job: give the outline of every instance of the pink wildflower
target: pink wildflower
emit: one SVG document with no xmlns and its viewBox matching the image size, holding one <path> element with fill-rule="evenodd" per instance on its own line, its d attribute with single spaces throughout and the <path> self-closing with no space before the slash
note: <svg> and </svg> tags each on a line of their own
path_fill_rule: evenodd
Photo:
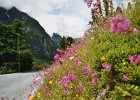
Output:
<svg viewBox="0 0 140 100">
<path fill-rule="evenodd" d="M 140 62 L 140 58 L 138 54 L 138 56 L 132 55 L 134 56 L 129 56 L 129 58 L 127 58 L 131 61 L 129 62 L 134 65 L 139 63 Z"/>
<path fill-rule="evenodd" d="M 64 76 L 63 79 L 58 83 L 61 85 L 65 87 L 68 86 L 69 78 L 68 76 Z"/>
<path fill-rule="evenodd" d="M 92 85 L 96 85 L 97 83 L 97 79 L 95 78 L 93 78 L 91 82 Z"/>
<path fill-rule="evenodd" d="M 57 52 L 61 54 L 62 54 L 63 51 L 61 49 L 57 49 Z"/>
<path fill-rule="evenodd" d="M 104 72 L 105 71 L 107 72 L 111 70 L 111 66 L 112 65 L 103 63 L 102 66 L 104 68 Z"/>
<path fill-rule="evenodd" d="M 70 91 L 66 90 L 63 90 L 63 95 L 69 94 L 67 93 Z"/>
<path fill-rule="evenodd" d="M 101 2 L 100 4 L 100 1 L 96 1 L 92 4 L 95 6 L 100 6 Z"/>
<path fill-rule="evenodd" d="M 76 75 L 72 72 L 69 72 L 68 75 L 69 80 L 73 81 L 77 79 Z"/>
<path fill-rule="evenodd" d="M 75 58 L 74 61 L 76 65 L 81 65 L 83 63 L 77 58 Z"/>
<path fill-rule="evenodd" d="M 1 100 L 10 100 L 6 97 L 1 97 Z"/>
<path fill-rule="evenodd" d="M 123 26 L 123 30 L 125 31 L 129 31 L 131 23 L 128 19 L 125 19 Z"/>
<path fill-rule="evenodd" d="M 110 22 L 112 24 L 114 24 L 116 21 L 115 17 L 111 17 Z"/>
<path fill-rule="evenodd" d="M 92 78 L 95 78 L 97 74 L 98 73 L 94 72 L 92 74 Z"/>
<path fill-rule="evenodd" d="M 82 69 L 83 73 L 87 75 L 91 72 L 91 70 L 89 66 L 83 66 Z"/>
<path fill-rule="evenodd" d="M 60 59 L 60 55 L 59 54 L 55 54 L 54 58 L 55 60 L 59 60 Z"/>
<path fill-rule="evenodd" d="M 30 91 L 27 95 L 28 100 L 31 95 L 32 97 L 32 93 Z"/>
<path fill-rule="evenodd" d="M 116 31 L 115 26 L 112 25 L 111 29 L 110 30 L 111 33 L 115 33 Z"/>
<path fill-rule="evenodd" d="M 44 89 L 44 93 L 47 93 L 48 91 L 48 87 L 45 87 Z"/>
<path fill-rule="evenodd" d="M 123 19 L 122 15 L 118 14 L 115 16 L 117 22 L 118 21 L 122 21 Z"/>
<path fill-rule="evenodd" d="M 129 77 L 125 74 L 123 74 L 123 78 L 125 81 L 129 80 Z"/>
<path fill-rule="evenodd" d="M 77 86 L 77 90 L 78 92 L 82 92 L 86 90 L 84 86 Z"/>
<path fill-rule="evenodd" d="M 116 32 L 119 34 L 121 34 L 123 30 L 123 25 L 120 21 L 118 24 L 117 22 L 117 28 Z"/>
<path fill-rule="evenodd" d="M 133 31 L 134 34 L 138 34 L 139 32 L 135 27 Z"/>
</svg>

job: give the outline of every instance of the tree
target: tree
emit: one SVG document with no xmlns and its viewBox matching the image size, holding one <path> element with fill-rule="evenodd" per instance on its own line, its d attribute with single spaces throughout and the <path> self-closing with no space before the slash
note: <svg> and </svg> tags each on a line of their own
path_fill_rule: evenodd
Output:
<svg viewBox="0 0 140 100">
<path fill-rule="evenodd" d="M 74 39 L 71 37 L 66 37 L 64 35 L 60 42 L 60 45 L 61 49 L 65 50 L 67 47 L 68 46 L 70 46 L 73 42 L 74 44 Z"/>
<path fill-rule="evenodd" d="M 21 63 L 23 59 L 22 54 L 23 56 L 23 52 L 28 50 L 28 48 L 26 44 L 25 43 L 29 37 L 29 36 L 26 31 L 24 27 L 23 26 L 23 22 L 19 21 L 20 20 L 16 20 L 10 25 L 5 25 L 1 23 L 0 24 L 0 66 L 4 66 L 5 67 L 10 68 L 15 71 L 22 71 L 21 68 L 22 70 L 21 65 Z M 31 67 L 33 66 L 23 66 L 26 67 Z M 32 56 L 30 56 L 30 59 L 32 59 Z M 31 54 L 29 50 L 28 52 Z M 25 57 L 24 57 L 25 59 L 27 58 Z M 31 65 L 33 64 L 28 64 Z M 22 57 L 22 59 L 20 58 Z M 30 63 L 32 63 L 31 61 Z M 22 64 L 24 65 L 24 63 Z"/>
</svg>

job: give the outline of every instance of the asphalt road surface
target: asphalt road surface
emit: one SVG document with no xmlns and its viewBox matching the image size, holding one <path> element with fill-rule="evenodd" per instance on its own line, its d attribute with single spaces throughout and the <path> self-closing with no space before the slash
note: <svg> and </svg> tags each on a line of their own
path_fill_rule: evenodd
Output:
<svg viewBox="0 0 140 100">
<path fill-rule="evenodd" d="M 32 83 L 33 77 L 33 75 L 37 73 L 38 72 L 30 72 L 28 73 L 18 73 L 8 74 L 0 75 L 0 100 L 1 100 L 1 97 L 8 97 L 8 100 L 23 100 L 25 99 L 25 95 L 32 90 L 30 89 L 29 85 Z"/>
</svg>

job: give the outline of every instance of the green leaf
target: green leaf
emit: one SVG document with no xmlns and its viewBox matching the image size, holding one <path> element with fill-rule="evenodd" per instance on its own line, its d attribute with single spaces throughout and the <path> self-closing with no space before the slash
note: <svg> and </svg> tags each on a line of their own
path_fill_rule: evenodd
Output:
<svg viewBox="0 0 140 100">
<path fill-rule="evenodd" d="M 127 96 L 131 96 L 131 94 L 130 93 L 126 91 L 122 91 L 123 94 L 122 95 L 123 97 Z"/>
</svg>

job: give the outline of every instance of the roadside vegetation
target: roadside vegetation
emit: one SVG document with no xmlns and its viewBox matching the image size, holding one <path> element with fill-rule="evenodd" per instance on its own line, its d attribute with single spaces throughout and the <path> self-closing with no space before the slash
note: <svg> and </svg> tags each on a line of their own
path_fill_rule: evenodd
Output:
<svg viewBox="0 0 140 100">
<path fill-rule="evenodd" d="M 99 2 L 96 2 L 96 6 L 94 3 L 94 9 L 94 13 L 93 18 L 97 18 L 94 21 L 94 19 L 90 22 L 92 26 L 85 34 L 82 38 L 78 39 L 75 43 L 63 50 L 58 49 L 57 53 L 54 57 L 55 61 L 51 66 L 44 68 L 44 73 L 36 75 L 44 80 L 40 81 L 36 80 L 32 86 L 33 87 L 37 87 L 37 85 L 40 85 L 40 88 L 34 88 L 32 92 L 28 94 L 27 99 L 32 100 L 111 100 L 109 99 L 116 100 L 139 100 L 140 96 L 140 32 L 139 34 L 140 26 L 140 11 L 139 13 L 140 5 L 139 7 L 140 1 L 138 0 L 134 0 L 131 6 L 126 10 L 122 9 L 122 14 L 119 9 L 119 11 L 113 11 L 112 9 L 108 10 L 108 4 L 112 5 L 112 2 L 107 2 L 107 0 L 102 0 L 105 8 L 105 12 L 103 13 L 100 6 Z M 84 0 L 86 4 L 90 7 L 93 3 L 88 0 Z M 103 14 L 105 16 L 103 19 Z"/>
</svg>

